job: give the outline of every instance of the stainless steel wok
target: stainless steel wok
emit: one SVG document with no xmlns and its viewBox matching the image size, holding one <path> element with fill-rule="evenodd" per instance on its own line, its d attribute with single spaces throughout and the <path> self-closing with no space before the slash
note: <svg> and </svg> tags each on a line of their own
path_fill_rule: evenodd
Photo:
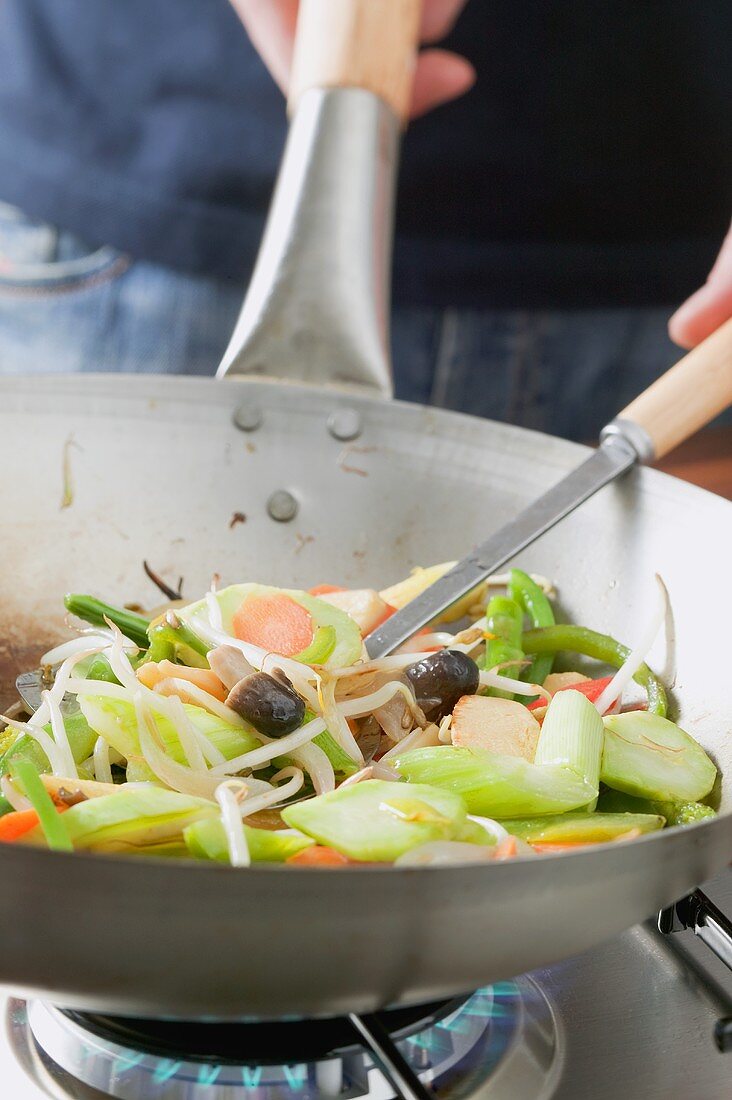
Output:
<svg viewBox="0 0 732 1100">
<path fill-rule="evenodd" d="M 117 1013 L 219 1017 L 360 1011 L 467 990 L 586 950 L 679 897 L 728 863 L 732 849 L 732 695 L 729 684 L 729 570 L 732 505 L 654 471 L 642 469 L 602 491 L 520 557 L 519 563 L 557 581 L 562 615 L 633 642 L 643 623 L 654 571 L 664 576 L 673 603 L 675 643 L 656 652 L 656 666 L 672 680 L 673 716 L 706 747 L 721 770 L 718 819 L 576 854 L 461 868 L 319 870 L 258 866 L 248 870 L 145 859 L 128 860 L 0 846 L 0 980 L 69 1005 Z M 394 403 L 360 393 L 264 381 L 86 377 L 0 380 L 0 431 L 6 464 L 0 495 L 4 522 L 0 582 L 0 660 L 4 687 L 64 633 L 63 592 L 93 591 L 113 601 L 156 604 L 156 592 L 141 570 L 143 557 L 169 577 L 183 575 L 186 595 L 196 596 L 217 570 L 226 581 L 252 579 L 294 587 L 325 581 L 382 587 L 416 565 L 458 557 L 576 465 L 587 449 L 557 439 L 465 416 Z M 378 340 L 368 345 L 378 361 Z"/>
</svg>

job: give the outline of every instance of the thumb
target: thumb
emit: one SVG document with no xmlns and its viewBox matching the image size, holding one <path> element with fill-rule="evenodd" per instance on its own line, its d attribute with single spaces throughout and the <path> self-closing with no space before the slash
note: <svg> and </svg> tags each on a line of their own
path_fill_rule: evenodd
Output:
<svg viewBox="0 0 732 1100">
<path fill-rule="evenodd" d="M 723 244 L 717 259 L 705 284 L 680 306 L 669 321 L 669 335 L 679 346 L 691 349 L 706 338 L 732 316 L 732 227 Z"/>
</svg>

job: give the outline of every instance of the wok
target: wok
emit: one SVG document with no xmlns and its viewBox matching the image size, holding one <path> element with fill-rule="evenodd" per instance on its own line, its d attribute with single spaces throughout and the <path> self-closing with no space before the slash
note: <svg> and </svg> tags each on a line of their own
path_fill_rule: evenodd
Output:
<svg viewBox="0 0 732 1100">
<path fill-rule="evenodd" d="M 672 681 L 673 716 L 703 744 L 720 768 L 717 819 L 575 854 L 467 867 L 320 870 L 259 865 L 247 870 L 144 858 L 133 860 L 0 846 L 0 981 L 82 1009 L 153 1016 L 226 1018 L 371 1011 L 387 1004 L 425 1001 L 515 975 L 592 947 L 678 898 L 727 864 L 732 846 L 732 703 L 728 682 L 728 576 L 732 505 L 653 470 L 638 469 L 603 490 L 516 560 L 555 579 L 563 616 L 634 641 L 642 625 L 654 571 L 664 576 L 673 606 L 674 628 L 654 663 Z M 204 591 L 214 570 L 224 578 L 303 587 L 322 581 L 382 587 L 413 566 L 460 556 L 582 460 L 587 448 L 528 431 L 448 412 L 382 401 L 364 390 L 385 388 L 381 313 L 375 292 L 369 329 L 348 390 L 282 382 L 98 376 L 0 379 L 0 425 L 7 468 L 1 489 L 4 567 L 0 576 L 0 672 L 5 686 L 64 633 L 63 592 L 94 591 L 114 602 L 158 602 L 140 566 L 144 557 L 171 578 L 183 574 L 186 596 Z M 261 361 L 262 319 L 278 308 L 276 294 L 263 293 L 246 311 L 227 364 L 255 374 Z M 319 358 L 301 343 L 303 375 L 323 381 L 345 359 Z M 366 93 L 346 92 L 347 110 L 368 110 Z M 375 288 L 384 250 L 368 251 Z M 321 325 L 332 337 L 342 316 L 334 309 Z M 323 130 L 308 120 L 316 145 Z M 378 131 L 362 128 L 363 143 Z"/>
</svg>

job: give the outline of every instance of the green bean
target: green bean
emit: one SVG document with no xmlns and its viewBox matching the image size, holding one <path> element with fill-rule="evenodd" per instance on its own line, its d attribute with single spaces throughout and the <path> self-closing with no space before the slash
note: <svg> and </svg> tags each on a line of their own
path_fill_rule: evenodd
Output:
<svg viewBox="0 0 732 1100">
<path fill-rule="evenodd" d="M 521 606 L 530 619 L 533 628 L 544 628 L 555 624 L 554 613 L 550 602 L 540 586 L 526 573 L 518 569 L 513 569 L 510 574 L 508 589 L 509 596 Z M 534 658 L 529 669 L 524 671 L 522 678 L 532 683 L 542 684 L 552 670 L 554 662 L 554 654 L 542 654 Z"/>
<path fill-rule="evenodd" d="M 486 633 L 493 636 L 487 639 L 484 660 L 484 668 L 491 669 L 502 665 L 500 674 L 512 677 L 518 676 L 519 668 L 512 668 L 511 665 L 520 665 L 524 658 L 521 641 L 523 622 L 523 614 L 520 606 L 512 599 L 500 595 L 490 599 L 486 612 Z M 512 693 L 490 688 L 489 694 L 504 698 L 513 698 Z"/>
<path fill-rule="evenodd" d="M 569 651 L 593 658 L 617 668 L 624 664 L 631 652 L 629 648 L 611 637 L 581 626 L 569 625 L 556 625 L 532 630 L 523 634 L 522 642 L 525 653 L 533 655 L 540 654 L 555 654 L 561 651 Z M 667 698 L 664 686 L 644 662 L 634 675 L 635 681 L 647 691 L 649 712 L 665 717 L 667 712 Z"/>
<path fill-rule="evenodd" d="M 147 649 L 149 644 L 148 635 L 149 620 L 135 612 L 109 605 L 89 595 L 67 594 L 64 599 L 65 606 L 73 614 L 95 626 L 106 627 L 105 617 L 115 624 L 122 632 L 127 637 L 142 649 Z"/>
<path fill-rule="evenodd" d="M 63 820 L 34 767 L 27 761 L 18 760 L 13 770 L 14 776 L 20 781 L 25 795 L 31 803 L 38 816 L 41 828 L 45 836 L 49 848 L 60 851 L 73 851 L 73 847 Z"/>
</svg>

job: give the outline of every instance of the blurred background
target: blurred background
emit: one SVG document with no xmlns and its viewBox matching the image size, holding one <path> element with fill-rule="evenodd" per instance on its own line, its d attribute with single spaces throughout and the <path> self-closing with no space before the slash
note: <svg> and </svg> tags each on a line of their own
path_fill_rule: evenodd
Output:
<svg viewBox="0 0 732 1100">
<path fill-rule="evenodd" d="M 495 0 L 426 0 L 423 23 L 424 55 L 416 78 L 414 119 L 404 139 L 394 259 L 392 332 L 397 397 L 459 409 L 572 438 L 590 440 L 614 413 L 693 345 L 732 314 L 732 249 L 722 249 L 731 213 L 732 147 L 732 6 L 728 0 L 614 0 L 545 0 L 537 5 Z M 232 332 L 255 258 L 287 130 L 284 96 L 297 0 L 5 0 L 0 7 L 0 371 L 133 371 L 212 375 Z M 732 497 L 732 434 L 728 415 L 672 458 L 672 470 Z"/>
</svg>

